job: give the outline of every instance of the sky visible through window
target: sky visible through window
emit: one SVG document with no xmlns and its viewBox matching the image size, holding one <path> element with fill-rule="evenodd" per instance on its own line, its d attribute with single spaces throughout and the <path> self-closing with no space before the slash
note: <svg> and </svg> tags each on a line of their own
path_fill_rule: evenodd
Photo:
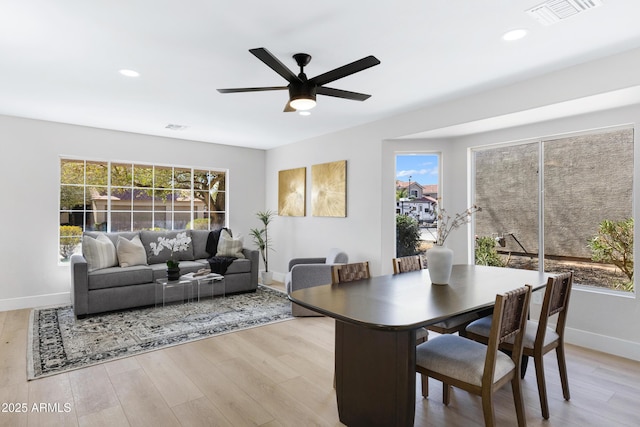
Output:
<svg viewBox="0 0 640 427">
<path fill-rule="evenodd" d="M 438 184 L 439 156 L 435 154 L 414 154 L 400 155 L 396 155 L 396 180 L 407 181 L 411 175 L 411 182 L 417 182 L 422 185 Z"/>
</svg>

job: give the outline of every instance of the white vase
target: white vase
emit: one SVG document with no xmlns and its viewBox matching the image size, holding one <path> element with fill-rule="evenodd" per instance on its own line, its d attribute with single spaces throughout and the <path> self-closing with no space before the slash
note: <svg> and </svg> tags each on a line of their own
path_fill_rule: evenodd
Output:
<svg viewBox="0 0 640 427">
<path fill-rule="evenodd" d="M 449 281 L 452 269 L 453 259 L 453 250 L 439 245 L 435 245 L 426 251 L 427 267 L 430 277 L 432 283 L 438 285 L 445 285 L 449 283 Z"/>
<path fill-rule="evenodd" d="M 261 272 L 261 281 L 263 285 L 271 285 L 272 283 L 272 278 L 273 272 L 269 271 L 270 272 L 262 271 Z"/>
</svg>

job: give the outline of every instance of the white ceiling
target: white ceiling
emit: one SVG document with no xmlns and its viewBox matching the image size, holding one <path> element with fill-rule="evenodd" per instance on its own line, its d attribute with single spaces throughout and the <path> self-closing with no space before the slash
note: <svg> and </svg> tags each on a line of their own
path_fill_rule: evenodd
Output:
<svg viewBox="0 0 640 427">
<path fill-rule="evenodd" d="M 640 0 L 602 0 L 603 6 L 580 13 L 552 26 L 543 26 L 524 12 L 543 0 L 427 0 L 324 0 L 313 2 L 275 0 L 265 1 L 163 0 L 0 0 L 0 114 L 47 120 L 154 135 L 267 149 L 344 129 L 524 79 L 640 46 Z M 302 51 L 314 57 L 305 71 L 309 78 L 369 55 L 375 55 L 382 64 L 334 82 L 327 86 L 373 95 L 363 103 L 318 95 L 318 105 L 308 117 L 282 112 L 288 98 L 287 91 L 221 94 L 215 89 L 224 88 L 286 85 L 286 81 L 247 51 L 264 46 L 297 74 L 298 70 L 291 55 Z M 513 43 L 501 40 L 502 33 L 515 28 L 527 28 L 529 36 Z M 138 70 L 139 78 L 126 78 L 117 72 L 122 68 Z M 169 123 L 188 126 L 187 130 L 165 130 Z"/>
</svg>

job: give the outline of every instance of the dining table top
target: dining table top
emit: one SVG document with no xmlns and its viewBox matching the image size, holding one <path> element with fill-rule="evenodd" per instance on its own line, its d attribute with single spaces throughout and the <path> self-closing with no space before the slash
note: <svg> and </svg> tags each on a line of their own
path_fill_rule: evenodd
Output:
<svg viewBox="0 0 640 427">
<path fill-rule="evenodd" d="M 293 291 L 289 296 L 290 300 L 302 306 L 338 320 L 376 329 L 397 330 L 414 329 L 442 321 L 453 316 L 492 307 L 497 295 L 528 284 L 535 290 L 543 288 L 551 274 L 535 271 L 510 268 L 458 264 L 453 266 L 451 277 L 447 285 L 438 285 L 432 284 L 427 270 L 422 270 L 398 274 L 378 276 L 346 283 L 324 285 Z"/>
</svg>

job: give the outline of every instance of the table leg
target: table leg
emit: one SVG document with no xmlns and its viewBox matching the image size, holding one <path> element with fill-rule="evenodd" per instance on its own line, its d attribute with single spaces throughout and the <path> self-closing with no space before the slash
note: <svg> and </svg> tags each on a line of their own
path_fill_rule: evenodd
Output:
<svg viewBox="0 0 640 427">
<path fill-rule="evenodd" d="M 349 426 L 413 426 L 414 421 L 416 388 L 415 359 L 415 330 L 391 331 L 372 329 L 336 320 L 336 343 L 335 347 L 336 393 L 340 421 Z"/>
</svg>

